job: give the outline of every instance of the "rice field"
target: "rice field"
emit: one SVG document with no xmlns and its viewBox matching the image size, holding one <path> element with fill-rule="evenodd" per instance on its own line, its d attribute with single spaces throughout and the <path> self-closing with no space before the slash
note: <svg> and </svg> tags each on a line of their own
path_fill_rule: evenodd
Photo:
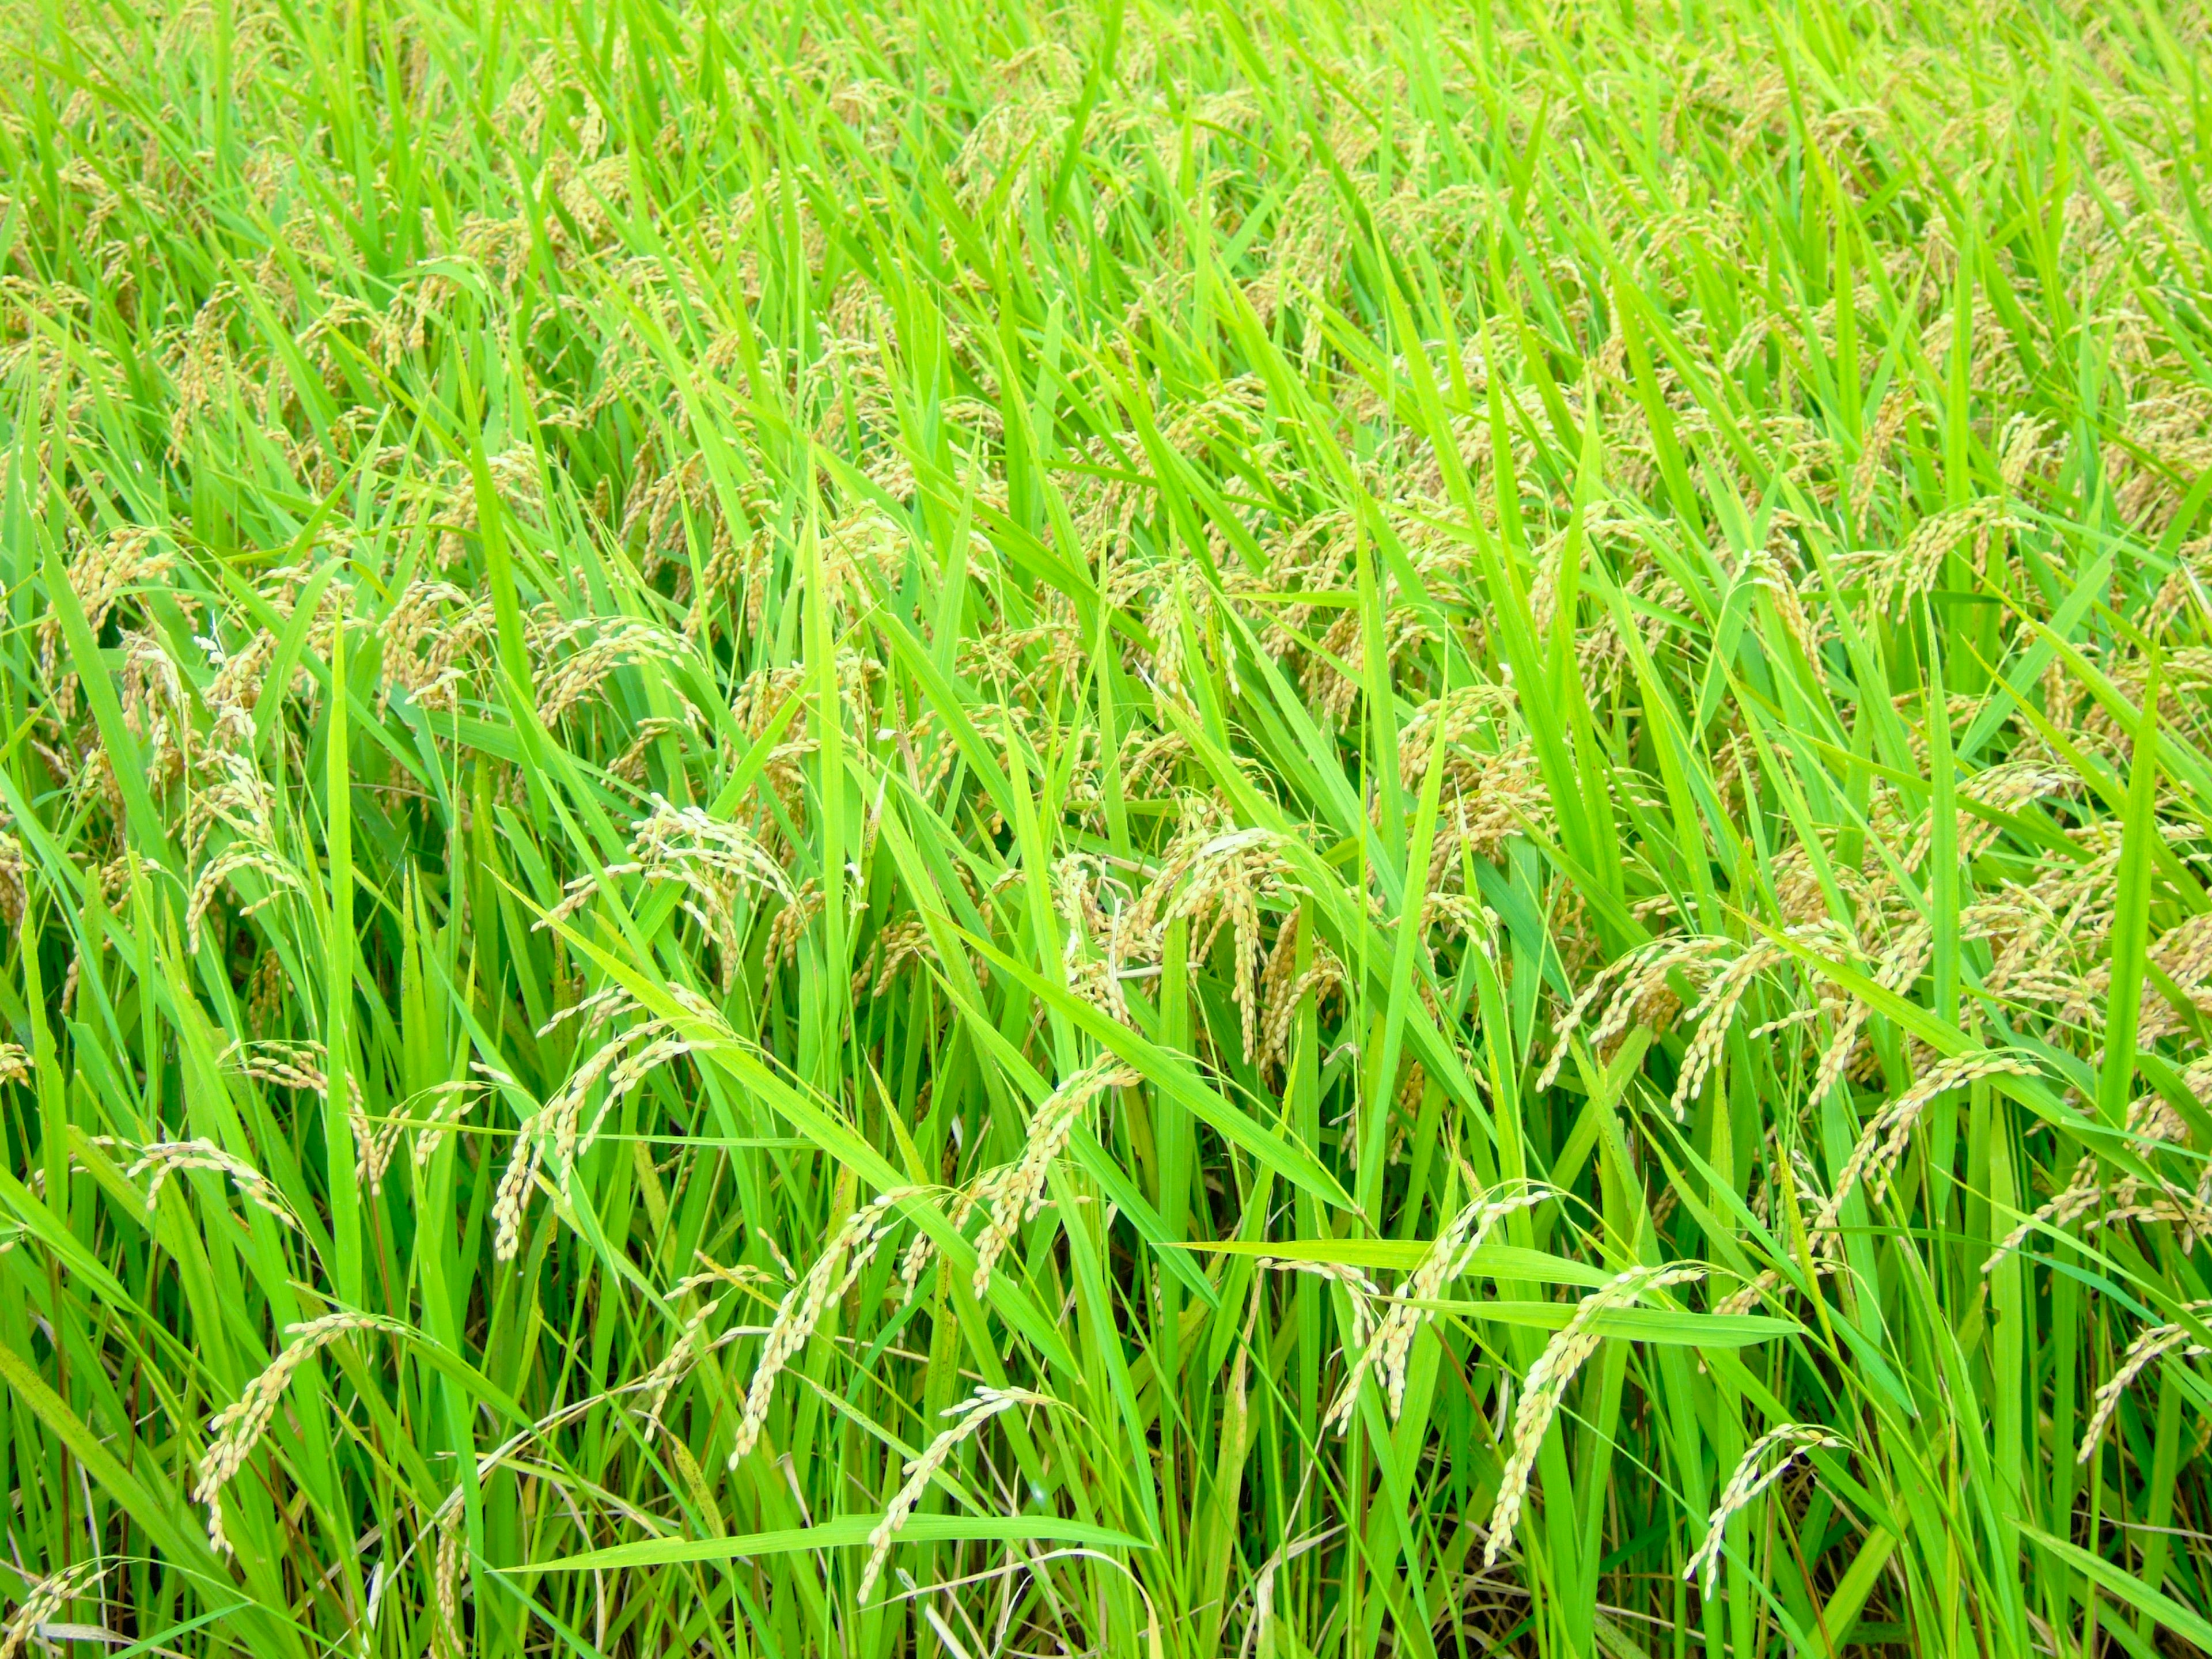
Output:
<svg viewBox="0 0 2212 1659">
<path fill-rule="evenodd" d="M 1206 1659 L 2179 1655 L 2212 1644 L 2212 15 L 2201 0 L 1493 3 L 509 0 L 0 0 L 0 1655 Z"/>
</svg>

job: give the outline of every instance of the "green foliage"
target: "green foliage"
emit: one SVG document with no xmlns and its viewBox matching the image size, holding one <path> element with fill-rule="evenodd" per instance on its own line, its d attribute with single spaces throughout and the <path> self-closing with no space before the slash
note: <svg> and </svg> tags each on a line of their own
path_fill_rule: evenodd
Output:
<svg viewBox="0 0 2212 1659">
<path fill-rule="evenodd" d="M 1200 6 L 788 1 L 678 11 L 656 0 L 0 0 L 0 1282 L 5 1645 L 188 1654 L 1391 1656 L 2177 1653 L 2207 1640 L 2212 1148 L 2212 111 L 2203 4 Z"/>
</svg>

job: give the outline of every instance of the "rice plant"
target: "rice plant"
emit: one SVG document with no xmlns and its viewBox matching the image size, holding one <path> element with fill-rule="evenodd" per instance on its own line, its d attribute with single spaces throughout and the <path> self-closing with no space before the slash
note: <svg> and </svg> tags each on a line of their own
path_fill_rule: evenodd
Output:
<svg viewBox="0 0 2212 1659">
<path fill-rule="evenodd" d="M 1 1654 L 850 1656 L 2146 1656 L 2212 1649 L 2212 19 L 2202 2 L 1126 1 L 0 0 L 0 907 Z"/>
</svg>

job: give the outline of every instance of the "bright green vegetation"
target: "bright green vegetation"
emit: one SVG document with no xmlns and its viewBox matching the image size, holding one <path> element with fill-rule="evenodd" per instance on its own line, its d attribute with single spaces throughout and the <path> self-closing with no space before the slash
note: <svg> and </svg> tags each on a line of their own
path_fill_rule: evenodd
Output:
<svg viewBox="0 0 2212 1659">
<path fill-rule="evenodd" d="M 682 11 L 653 0 L 8 0 L 0 9 L 0 913 L 1 1659 L 70 1638 L 113 1654 L 814 1656 L 2132 1655 L 2212 1645 L 2212 94 L 2201 4 L 1318 6 L 783 3 Z"/>
</svg>

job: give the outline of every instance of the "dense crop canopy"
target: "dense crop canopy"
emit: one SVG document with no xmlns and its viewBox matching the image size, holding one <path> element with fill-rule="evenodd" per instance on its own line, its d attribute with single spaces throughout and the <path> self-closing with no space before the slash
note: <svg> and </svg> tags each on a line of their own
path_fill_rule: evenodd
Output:
<svg viewBox="0 0 2212 1659">
<path fill-rule="evenodd" d="M 0 0 L 0 1659 L 70 1641 L 167 1655 L 898 1656 L 2144 1655 L 2212 1645 L 2212 189 L 2203 3 L 1278 5 L 668 0 Z"/>
</svg>

